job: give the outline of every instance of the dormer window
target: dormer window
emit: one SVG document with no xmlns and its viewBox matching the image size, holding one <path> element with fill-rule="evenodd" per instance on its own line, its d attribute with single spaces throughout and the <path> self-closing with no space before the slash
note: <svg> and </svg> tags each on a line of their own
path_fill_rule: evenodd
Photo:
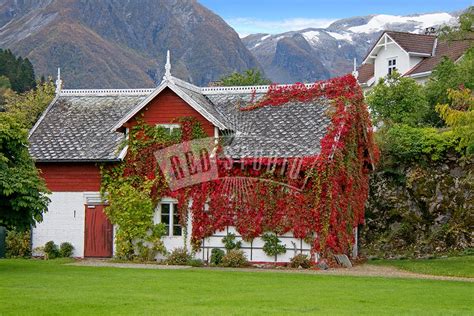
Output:
<svg viewBox="0 0 474 316">
<path fill-rule="evenodd" d="M 169 135 L 173 135 L 175 133 L 180 130 L 181 126 L 178 124 L 157 124 L 157 126 L 158 126 L 165 129 L 169 134 Z"/>
<path fill-rule="evenodd" d="M 395 70 L 397 69 L 396 66 L 397 66 L 396 62 L 396 58 L 392 58 L 388 60 L 388 75 L 392 75 Z"/>
</svg>

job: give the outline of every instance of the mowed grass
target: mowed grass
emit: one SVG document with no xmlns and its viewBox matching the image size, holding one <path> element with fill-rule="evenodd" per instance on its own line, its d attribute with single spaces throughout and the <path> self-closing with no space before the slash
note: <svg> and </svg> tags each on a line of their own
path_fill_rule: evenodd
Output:
<svg viewBox="0 0 474 316">
<path fill-rule="evenodd" d="M 463 256 L 461 257 L 455 257 L 431 259 L 398 260 L 390 260 L 370 261 L 369 264 L 391 266 L 404 270 L 417 273 L 426 274 L 446 276 L 465 277 L 474 278 L 474 256 Z"/>
<path fill-rule="evenodd" d="M 188 315 L 297 315 L 304 314 L 347 315 L 361 314 L 380 315 L 386 314 L 449 315 L 474 315 L 473 299 L 474 283 L 465 282 L 412 279 L 398 279 L 313 275 L 293 273 L 218 271 L 202 269 L 174 270 L 149 270 L 67 266 L 61 261 L 11 260 L 0 260 L 0 315 L 32 314 L 65 315 L 127 315 L 131 314 Z"/>
</svg>

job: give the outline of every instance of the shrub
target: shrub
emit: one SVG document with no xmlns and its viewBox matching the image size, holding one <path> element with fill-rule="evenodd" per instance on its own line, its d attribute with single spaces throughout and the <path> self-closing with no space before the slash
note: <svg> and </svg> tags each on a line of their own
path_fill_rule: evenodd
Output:
<svg viewBox="0 0 474 316">
<path fill-rule="evenodd" d="M 225 252 L 221 249 L 217 248 L 213 248 L 211 252 L 211 254 L 210 263 L 213 265 L 220 265 L 224 256 L 225 256 Z"/>
<path fill-rule="evenodd" d="M 226 248 L 227 252 L 231 250 L 238 249 L 242 248 L 241 247 L 241 241 L 235 241 L 236 237 L 235 234 L 231 233 L 228 233 L 222 240 L 223 243 L 225 248 Z"/>
<path fill-rule="evenodd" d="M 395 125 L 390 128 L 382 132 L 378 136 L 378 142 L 383 154 L 384 164 L 391 165 L 390 159 L 397 163 L 409 163 L 422 160 L 428 161 L 436 161 L 442 158 L 448 152 L 455 149 L 457 141 L 455 135 L 451 132 L 440 132 L 434 128 L 416 128 L 405 125 Z"/>
<path fill-rule="evenodd" d="M 170 253 L 165 261 L 166 264 L 173 265 L 186 265 L 191 261 L 192 257 L 190 253 L 184 248 L 176 248 Z"/>
<path fill-rule="evenodd" d="M 286 252 L 286 248 L 285 245 L 282 245 L 281 242 L 277 236 L 273 233 L 265 233 L 262 237 L 263 241 L 265 242 L 263 247 L 263 251 L 269 256 L 274 256 L 276 261 L 276 258 L 278 254 L 282 254 Z"/>
<path fill-rule="evenodd" d="M 8 230 L 6 237 L 6 258 L 27 258 L 31 256 L 31 235 L 29 230 L 24 231 Z"/>
<path fill-rule="evenodd" d="M 60 255 L 58 246 L 53 242 L 55 241 L 50 241 L 46 243 L 44 247 L 44 252 L 47 260 L 48 259 L 54 259 L 59 257 L 59 255 Z"/>
<path fill-rule="evenodd" d="M 380 79 L 377 85 L 372 89 L 367 97 L 367 101 L 376 124 L 382 123 L 389 125 L 398 123 L 405 124 L 412 126 L 416 126 L 424 124 L 424 120 L 430 110 L 424 92 L 423 87 L 412 78 L 402 77 L 399 73 L 395 73 L 387 78 Z"/>
<path fill-rule="evenodd" d="M 292 268 L 298 268 L 300 267 L 305 269 L 309 269 L 312 265 L 311 261 L 309 256 L 302 254 L 297 254 L 299 255 L 295 255 L 291 260 L 290 265 Z"/>
<path fill-rule="evenodd" d="M 193 267 L 200 267 L 204 266 L 204 262 L 200 259 L 191 259 L 190 261 L 189 259 L 188 265 L 189 265 Z"/>
<path fill-rule="evenodd" d="M 162 240 L 162 236 L 166 234 L 166 229 L 165 224 L 161 223 L 159 224 L 153 225 L 144 240 L 136 243 L 136 251 L 133 252 L 137 255 L 133 255 L 134 260 L 143 262 L 150 261 L 155 261 L 156 257 L 159 253 L 165 255 L 167 254 L 167 251 Z"/>
<path fill-rule="evenodd" d="M 222 259 L 221 266 L 228 267 L 243 267 L 248 266 L 248 262 L 246 257 L 243 251 L 234 249 L 235 250 L 230 250 Z"/>
<path fill-rule="evenodd" d="M 73 253 L 74 248 L 72 244 L 68 242 L 62 242 L 60 246 L 59 253 L 60 257 L 67 258 L 71 257 Z"/>
</svg>

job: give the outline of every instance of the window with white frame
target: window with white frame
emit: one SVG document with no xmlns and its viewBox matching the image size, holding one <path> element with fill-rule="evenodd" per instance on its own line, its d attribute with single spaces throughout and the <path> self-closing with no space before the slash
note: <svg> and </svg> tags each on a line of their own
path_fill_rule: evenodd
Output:
<svg viewBox="0 0 474 316">
<path fill-rule="evenodd" d="M 162 128 L 163 128 L 171 135 L 177 132 L 181 129 L 181 126 L 178 124 L 158 124 L 156 125 Z"/>
<path fill-rule="evenodd" d="M 388 75 L 392 75 L 392 74 L 397 68 L 396 69 L 397 65 L 397 61 L 396 58 L 390 58 L 388 61 Z"/>
<path fill-rule="evenodd" d="M 182 236 L 182 228 L 180 224 L 180 217 L 178 208 L 178 204 L 174 202 L 167 202 L 165 201 L 160 203 L 160 219 L 161 223 L 165 224 L 166 230 L 166 234 L 169 236 Z"/>
</svg>

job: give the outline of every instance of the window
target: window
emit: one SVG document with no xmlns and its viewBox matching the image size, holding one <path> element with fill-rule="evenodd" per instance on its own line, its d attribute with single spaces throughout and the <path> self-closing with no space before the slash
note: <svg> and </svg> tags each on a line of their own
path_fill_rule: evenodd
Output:
<svg viewBox="0 0 474 316">
<path fill-rule="evenodd" d="M 165 129 L 170 135 L 172 135 L 180 130 L 181 126 L 178 124 L 160 124 L 156 125 L 158 126 Z"/>
<path fill-rule="evenodd" d="M 162 202 L 160 205 L 160 217 L 161 223 L 165 224 L 166 230 L 166 234 L 169 236 L 182 236 L 182 228 L 179 222 L 180 218 L 177 204 L 172 202 Z"/>
<path fill-rule="evenodd" d="M 397 69 L 396 66 L 396 59 L 394 58 L 388 60 L 388 75 L 390 75 Z"/>
</svg>

